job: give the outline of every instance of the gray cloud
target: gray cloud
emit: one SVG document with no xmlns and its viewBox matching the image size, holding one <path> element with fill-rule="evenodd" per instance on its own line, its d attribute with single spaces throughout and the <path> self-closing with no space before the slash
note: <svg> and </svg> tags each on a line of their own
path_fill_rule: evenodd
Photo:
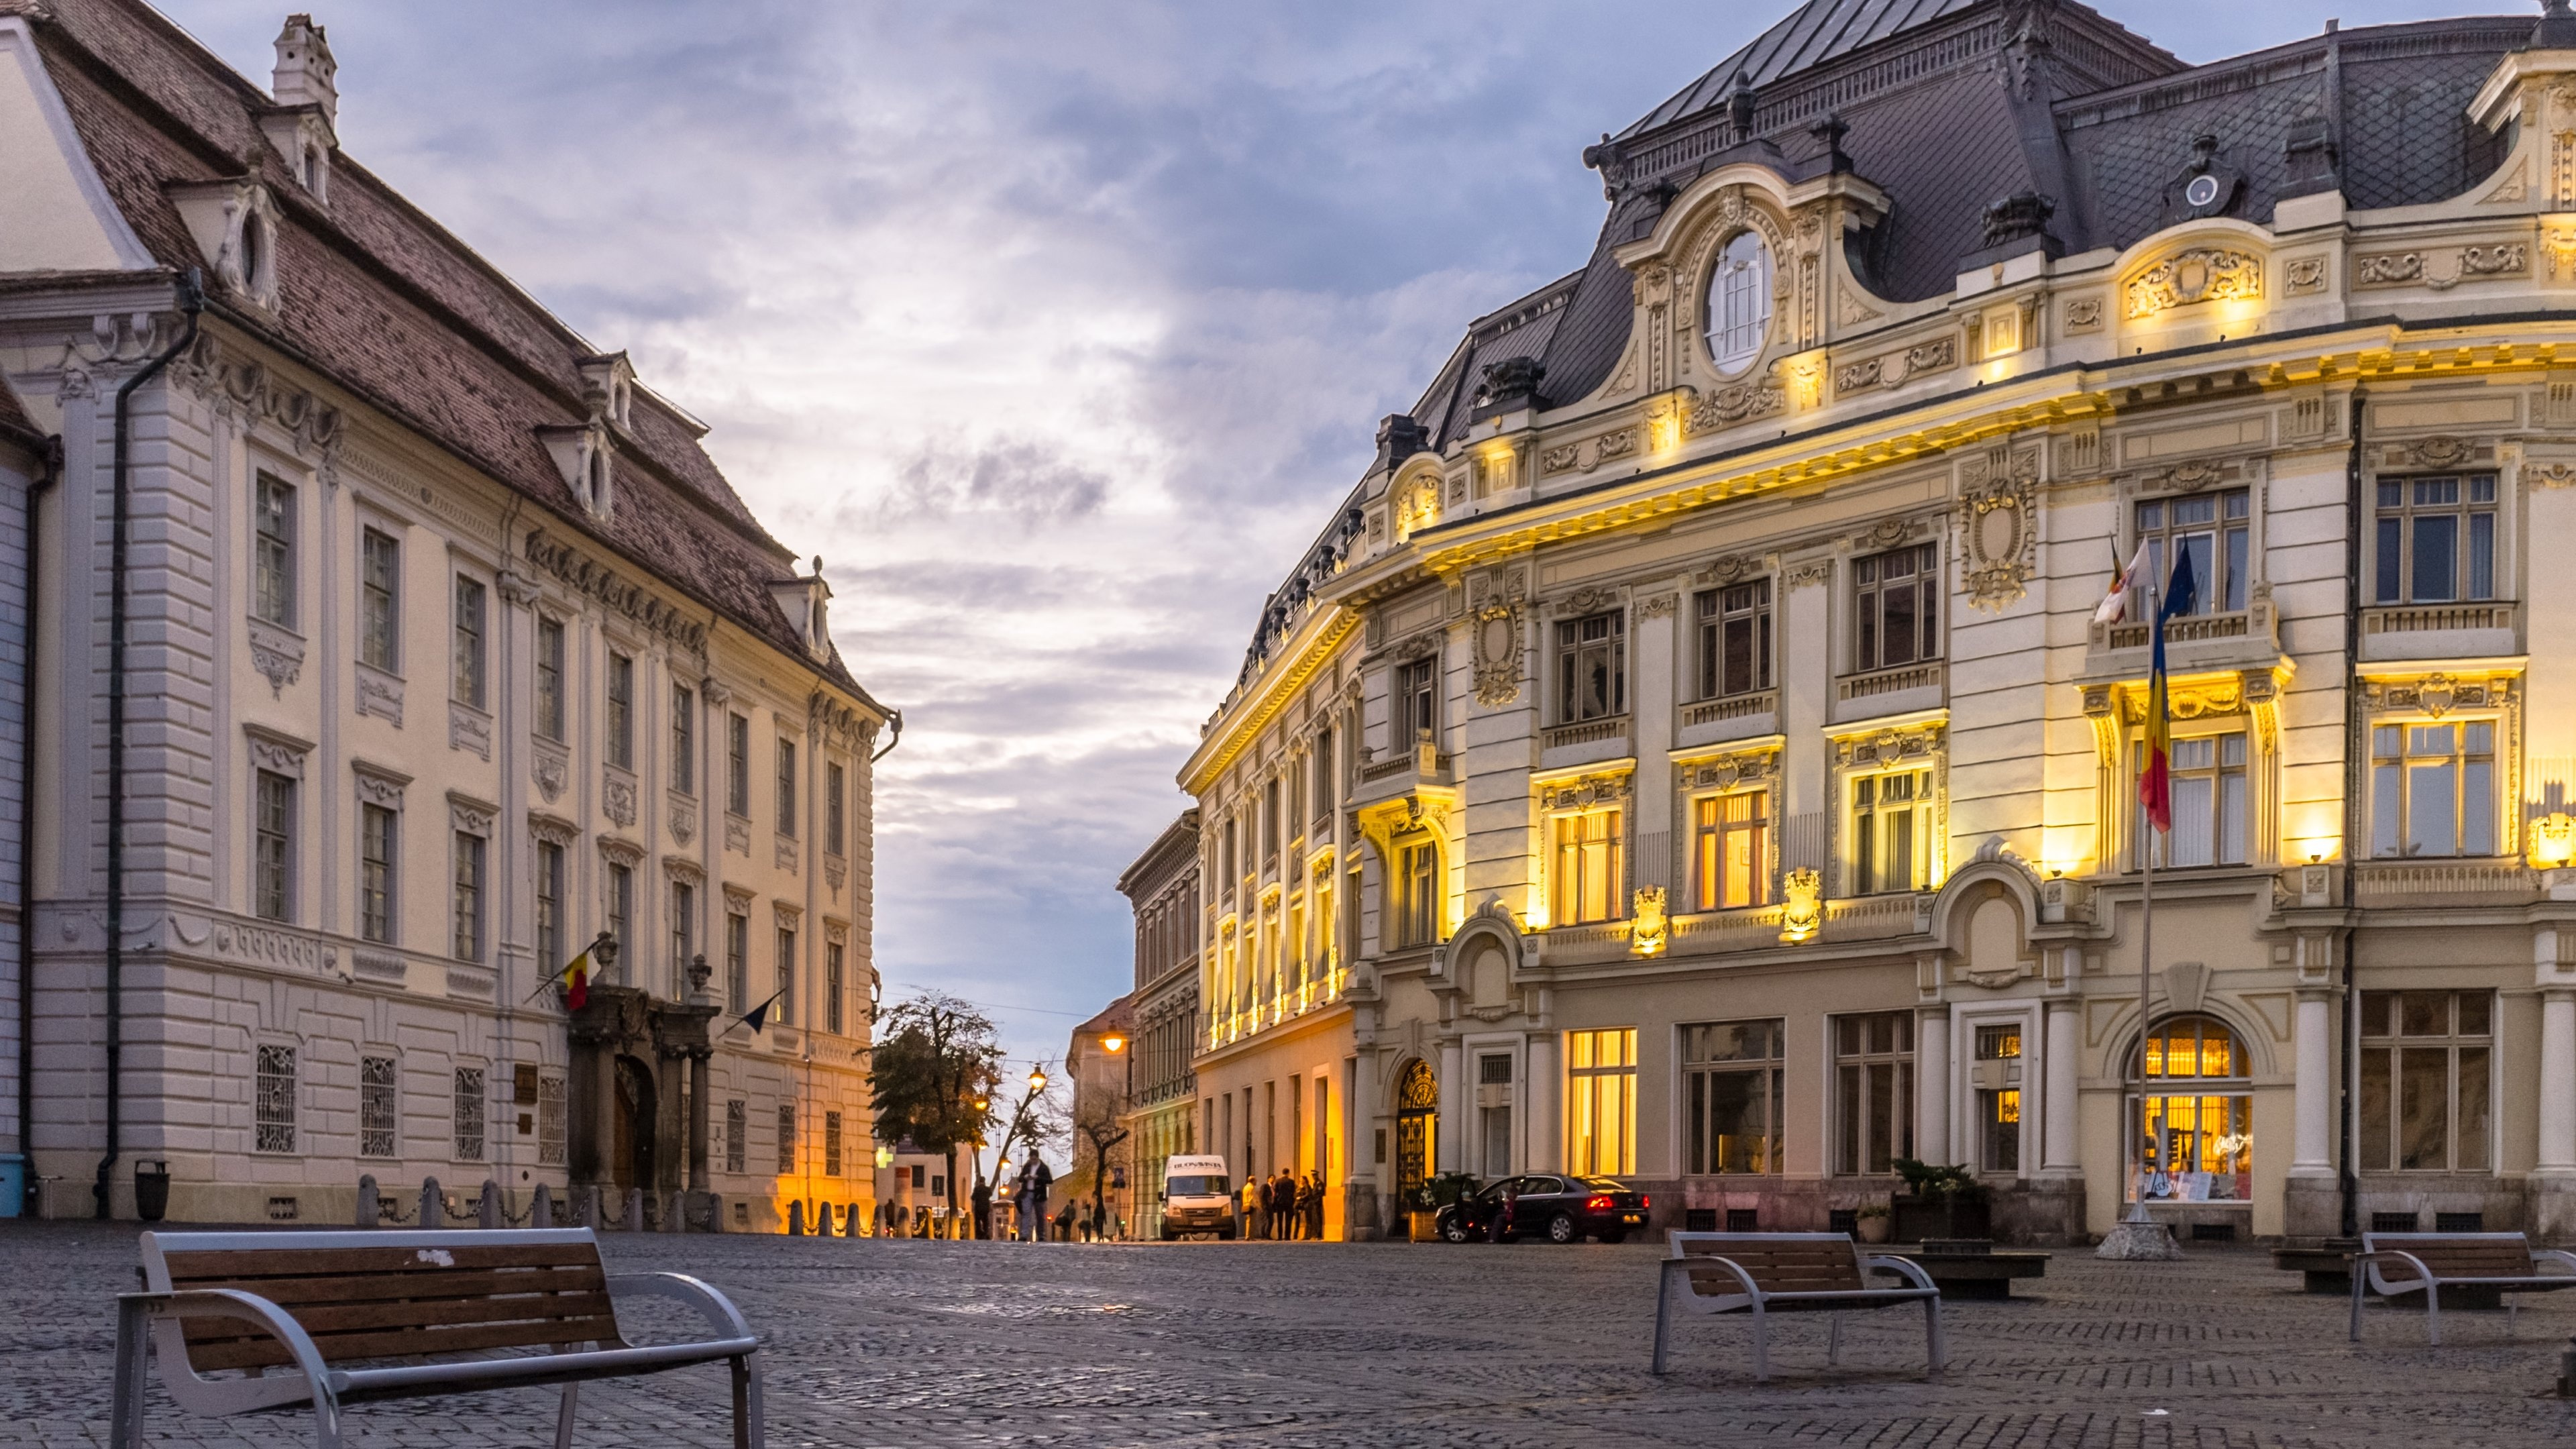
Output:
<svg viewBox="0 0 2576 1449">
<path fill-rule="evenodd" d="M 880 776 L 877 951 L 886 976 L 1001 1004 L 1016 1054 L 1055 1055 L 1071 1023 L 1125 986 L 1129 932 L 1113 879 L 1183 804 L 1171 778 L 1232 679 L 1254 615 L 1367 460 L 1375 418 L 1410 405 L 1469 318 L 1583 263 L 1602 212 L 1580 145 L 1635 118 L 1787 9 L 1624 0 L 1214 5 L 1192 0 L 893 3 L 323 0 L 343 93 L 343 143 L 602 346 L 629 348 L 646 380 L 713 425 L 708 447 L 782 541 L 828 558 L 841 646 L 873 691 L 908 710 L 908 733 Z M 2192 0 L 2154 12 L 2125 0 L 2110 12 L 2192 59 L 2275 43 L 2322 28 L 2324 6 L 2249 8 Z M 171 0 L 172 14 L 253 78 L 265 80 L 281 9 L 273 0 Z M 2492 5 L 2339 4 L 2347 26 Z"/>
</svg>

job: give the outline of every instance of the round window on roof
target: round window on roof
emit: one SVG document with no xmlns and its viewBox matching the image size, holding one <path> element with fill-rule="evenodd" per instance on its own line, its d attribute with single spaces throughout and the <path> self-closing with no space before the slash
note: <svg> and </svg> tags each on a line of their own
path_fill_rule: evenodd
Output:
<svg viewBox="0 0 2576 1449">
<path fill-rule="evenodd" d="M 1756 232 L 1743 231 L 1729 239 L 1719 253 L 1708 282 L 1707 338 L 1714 361 L 1721 372 L 1731 376 L 1746 369 L 1762 351 L 1772 312 L 1772 261 L 1767 248 Z"/>
</svg>

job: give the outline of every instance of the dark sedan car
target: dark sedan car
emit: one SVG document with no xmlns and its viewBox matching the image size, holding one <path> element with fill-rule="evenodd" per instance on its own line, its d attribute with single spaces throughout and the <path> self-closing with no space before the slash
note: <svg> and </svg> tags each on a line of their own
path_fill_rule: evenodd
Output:
<svg viewBox="0 0 2576 1449">
<path fill-rule="evenodd" d="M 1652 1200 L 1609 1178 L 1534 1174 L 1498 1180 L 1439 1212 L 1436 1223 L 1445 1241 L 1458 1243 L 1489 1238 L 1496 1215 L 1504 1212 L 1506 1188 L 1515 1194 L 1505 1226 L 1505 1240 L 1542 1235 L 1556 1243 L 1571 1243 L 1590 1235 L 1605 1243 L 1619 1243 L 1628 1232 L 1644 1230 Z"/>
</svg>

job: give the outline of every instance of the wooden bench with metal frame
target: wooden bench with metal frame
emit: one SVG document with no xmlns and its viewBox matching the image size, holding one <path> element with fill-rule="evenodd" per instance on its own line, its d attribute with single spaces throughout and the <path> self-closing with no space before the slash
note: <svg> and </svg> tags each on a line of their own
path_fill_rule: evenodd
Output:
<svg viewBox="0 0 2576 1449">
<path fill-rule="evenodd" d="M 1829 1363 L 1839 1365 L 1841 1312 L 1899 1307 L 1920 1302 L 1926 1317 L 1928 1375 L 1938 1377 L 1946 1361 L 1940 1314 L 1940 1291 L 1920 1266 L 1902 1257 L 1865 1254 L 1848 1235 L 1839 1233 L 1731 1233 L 1669 1232 L 1670 1256 L 1659 1265 L 1658 1296 L 1652 1369 L 1665 1373 L 1669 1310 L 1677 1295 L 1686 1311 L 1703 1314 L 1750 1313 L 1756 1382 L 1769 1381 L 1768 1317 L 1779 1312 L 1825 1312 L 1829 1314 Z M 1894 1276 L 1909 1286 L 1871 1287 L 1868 1280 L 1872 1273 Z"/>
<path fill-rule="evenodd" d="M 2360 1342 L 2363 1301 L 2368 1292 L 2391 1298 L 2408 1293 L 2423 1293 L 2429 1344 L 2440 1345 L 2440 1301 L 2445 1289 L 2480 1290 L 2481 1306 L 2490 1308 L 2501 1294 L 2576 1288 L 2576 1255 L 2553 1249 L 2533 1249 L 2524 1234 L 2496 1232 L 2460 1233 L 2371 1233 L 2362 1235 L 2362 1252 L 2352 1256 L 2350 1340 Z M 2543 1273 L 2540 1260 L 2552 1260 L 2560 1271 Z M 2512 1306 L 2508 1304 L 2508 1334 L 2512 1329 Z"/>
<path fill-rule="evenodd" d="M 311 1405 L 317 1449 L 339 1449 L 343 1408 L 363 1402 L 560 1384 L 555 1444 L 570 1445 L 578 1383 L 724 1361 L 731 1366 L 734 1449 L 764 1447 L 758 1341 L 726 1295 L 695 1278 L 673 1273 L 608 1274 L 591 1229 L 537 1230 L 141 1233 L 145 1292 L 120 1295 L 111 1438 L 112 1449 L 140 1449 L 147 1353 L 157 1353 L 163 1382 L 182 1411 L 215 1416 Z M 631 1297 L 667 1297 L 697 1309 L 715 1336 L 678 1344 L 630 1347 L 620 1332 L 613 1304 Z"/>
</svg>

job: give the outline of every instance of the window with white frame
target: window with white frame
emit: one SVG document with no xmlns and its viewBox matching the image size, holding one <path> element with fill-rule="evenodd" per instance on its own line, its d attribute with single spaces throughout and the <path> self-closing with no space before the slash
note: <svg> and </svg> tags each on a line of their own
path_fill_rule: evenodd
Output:
<svg viewBox="0 0 2576 1449">
<path fill-rule="evenodd" d="M 1899 1011 L 1837 1016 L 1832 1019 L 1836 1077 L 1835 1171 L 1845 1175 L 1892 1173 L 1895 1160 L 1914 1156 L 1915 1070 L 1912 1012 Z"/>
<path fill-rule="evenodd" d="M 753 1004 L 749 1001 L 748 958 L 748 917 L 738 912 L 729 912 L 726 919 L 726 948 L 727 996 L 734 1012 L 747 1012 Z"/>
<path fill-rule="evenodd" d="M 1397 664 L 1393 674 L 1393 691 L 1390 710 L 1391 728 L 1390 748 L 1398 752 L 1412 750 L 1427 730 L 1433 740 L 1438 738 L 1439 720 L 1437 684 L 1438 671 L 1436 657 Z"/>
<path fill-rule="evenodd" d="M 1610 611 L 1556 624 L 1557 723 L 1570 724 L 1623 715 L 1628 711 L 1625 695 L 1625 611 Z"/>
<path fill-rule="evenodd" d="M 1696 699 L 1709 700 L 1768 690 L 1773 678 L 1771 581 L 1766 578 L 1701 592 L 1696 597 Z"/>
<path fill-rule="evenodd" d="M 634 877 L 632 868 L 623 862 L 611 861 L 606 865 L 605 927 L 609 936 L 619 947 L 617 963 L 606 975 L 617 981 L 626 981 L 635 945 L 631 931 L 634 914 Z"/>
<path fill-rule="evenodd" d="M 1624 885 L 1623 835 L 1624 811 L 1615 807 L 1557 816 L 1550 821 L 1553 855 L 1551 866 L 1552 918 L 1555 925 L 1578 925 L 1622 919 L 1627 914 Z"/>
<path fill-rule="evenodd" d="M 1772 1174 L 1782 1172 L 1783 1022 L 1777 1019 L 1684 1025 L 1681 1029 L 1683 1070 L 1687 1113 L 1686 1170 L 1693 1175 Z"/>
<path fill-rule="evenodd" d="M 297 1051 L 293 1045 L 260 1042 L 255 1049 L 254 1151 L 269 1153 L 295 1153 L 299 1147 L 297 1123 Z"/>
<path fill-rule="evenodd" d="M 1393 943 L 1398 949 L 1436 944 L 1441 928 L 1442 885 L 1439 846 L 1426 835 L 1400 841 L 1395 848 L 1392 912 L 1394 919 Z"/>
<path fill-rule="evenodd" d="M 363 1055 L 360 1062 L 359 1155 L 374 1158 L 391 1158 L 398 1155 L 399 1133 L 399 1087 L 397 1059 L 391 1056 Z"/>
<path fill-rule="evenodd" d="M 728 811 L 734 815 L 748 818 L 750 810 L 751 784 L 749 745 L 750 720 L 742 714 L 728 714 L 727 721 Z"/>
<path fill-rule="evenodd" d="M 838 760 L 826 763 L 824 813 L 824 847 L 827 854 L 838 856 L 845 854 L 846 818 L 846 771 Z"/>
<path fill-rule="evenodd" d="M 563 908 L 566 886 L 566 862 L 564 846 L 552 841 L 539 841 L 536 847 L 536 941 L 539 971 L 557 972 L 570 963 L 565 953 Z"/>
<path fill-rule="evenodd" d="M 1935 544 L 1924 544 L 1859 559 L 1853 564 L 1855 632 L 1854 673 L 1908 665 L 1939 656 L 1941 577 Z"/>
<path fill-rule="evenodd" d="M 798 834 L 797 784 L 796 769 L 797 746 L 794 741 L 781 737 L 777 743 L 776 767 L 777 771 L 777 834 L 792 838 Z"/>
<path fill-rule="evenodd" d="M 825 1026 L 827 1031 L 837 1034 L 845 1031 L 845 946 L 837 941 L 826 945 L 824 990 Z"/>
<path fill-rule="evenodd" d="M 290 776 L 262 769 L 255 773 L 254 851 L 252 863 L 254 912 L 262 918 L 284 922 L 292 918 L 298 783 Z"/>
<path fill-rule="evenodd" d="M 605 734 L 608 763 L 630 770 L 634 765 L 635 664 L 631 656 L 612 650 L 607 659 Z"/>
<path fill-rule="evenodd" d="M 2168 587 L 2176 557 L 2190 556 L 2196 590 L 2192 614 L 2242 611 L 2246 606 L 2250 581 L 2250 492 L 2244 488 L 2226 491 L 2142 501 L 2134 505 L 2138 535 L 2147 552 L 2148 578 L 2158 592 Z M 2142 596 L 2132 600 L 2129 618 L 2146 618 L 2147 600 Z"/>
<path fill-rule="evenodd" d="M 1707 289 L 1706 340 L 1721 375 L 1734 376 L 1757 359 L 1766 341 L 1772 310 L 1772 258 L 1761 237 L 1748 229 L 1729 238 L 1715 257 Z"/>
<path fill-rule="evenodd" d="M 670 883 L 670 927 L 672 978 L 675 994 L 686 993 L 690 963 L 695 952 L 695 890 L 692 882 L 675 880 Z"/>
<path fill-rule="evenodd" d="M 1702 911 L 1756 906 L 1769 903 L 1769 792 L 1763 789 L 1696 798 L 1692 806 L 1695 850 L 1694 908 Z"/>
<path fill-rule="evenodd" d="M 2018 1173 L 2021 1161 L 2022 1099 L 2020 1072 L 2023 1036 L 2020 1023 L 1977 1025 L 1973 1043 L 1973 1062 L 1980 1079 L 1975 1086 L 1978 1129 L 1978 1165 L 1983 1172 Z"/>
<path fill-rule="evenodd" d="M 272 475 L 261 471 L 256 478 L 254 496 L 253 614 L 259 619 L 288 628 L 296 626 L 297 559 L 296 538 L 296 489 Z"/>
<path fill-rule="evenodd" d="M 2497 482 L 2492 473 L 2462 476 L 2379 480 L 2376 486 L 2373 550 L 2373 601 L 2381 604 L 2475 601 L 2496 598 Z"/>
<path fill-rule="evenodd" d="M 2360 1045 L 2360 1166 L 2365 1170 L 2485 1172 L 2493 1165 L 2492 1128 L 2493 995 L 2487 992 L 2409 991 L 2364 991 Z"/>
<path fill-rule="evenodd" d="M 687 687 L 676 685 L 672 688 L 670 734 L 672 790 L 684 796 L 695 797 L 695 734 L 696 700 L 694 691 Z"/>
<path fill-rule="evenodd" d="M 1856 895 L 1924 890 L 1929 886 L 1933 842 L 1933 784 L 1930 770 L 1912 770 L 1857 777 L 1851 781 L 1851 828 L 1852 893 Z"/>
<path fill-rule="evenodd" d="M 396 811 L 373 803 L 360 804 L 361 859 L 359 917 L 362 940 L 390 944 L 394 939 L 397 826 L 398 818 Z"/>
<path fill-rule="evenodd" d="M 536 624 L 535 674 L 536 682 L 536 730 L 543 738 L 560 743 L 567 739 L 566 683 L 567 644 L 565 625 L 559 620 L 540 615 Z"/>
<path fill-rule="evenodd" d="M 481 1161 L 485 1155 L 486 1141 L 485 1071 L 480 1067 L 459 1067 L 454 1070 L 453 1087 L 454 1154 L 457 1161 Z"/>
<path fill-rule="evenodd" d="M 2496 721 L 2474 719 L 2378 724 L 2372 728 L 2372 855 L 2381 858 L 2489 856 L 2497 852 Z"/>
<path fill-rule="evenodd" d="M 796 1018 L 796 976 L 798 961 L 798 933 L 793 927 L 781 926 L 776 933 L 776 1020 L 782 1025 L 793 1025 Z"/>
<path fill-rule="evenodd" d="M 1579 1174 L 1622 1175 L 1636 1171 L 1635 1128 L 1637 1067 L 1636 1031 L 1630 1028 L 1568 1032 L 1568 1118 L 1570 1170 Z"/>
<path fill-rule="evenodd" d="M 487 700 L 487 590 L 480 581 L 460 574 L 456 577 L 453 600 L 452 697 L 459 702 L 481 709 Z"/>
<path fill-rule="evenodd" d="M 485 950 L 486 841 L 483 836 L 458 829 L 453 835 L 452 854 L 453 885 L 451 954 L 457 961 L 482 962 Z"/>
<path fill-rule="evenodd" d="M 400 546 L 392 536 L 369 527 L 361 532 L 360 662 L 391 673 L 399 670 Z"/>
<path fill-rule="evenodd" d="M 2133 870 L 2152 846 L 2158 869 L 2240 864 L 2247 860 L 2248 812 L 2247 736 L 2241 730 L 2224 734 L 2174 737 L 2170 740 L 2169 782 L 2171 831 L 2153 831 L 2142 800 L 2135 805 L 2131 856 Z M 2145 741 L 2132 743 L 2132 775 L 2142 777 L 2147 767 Z"/>
</svg>

